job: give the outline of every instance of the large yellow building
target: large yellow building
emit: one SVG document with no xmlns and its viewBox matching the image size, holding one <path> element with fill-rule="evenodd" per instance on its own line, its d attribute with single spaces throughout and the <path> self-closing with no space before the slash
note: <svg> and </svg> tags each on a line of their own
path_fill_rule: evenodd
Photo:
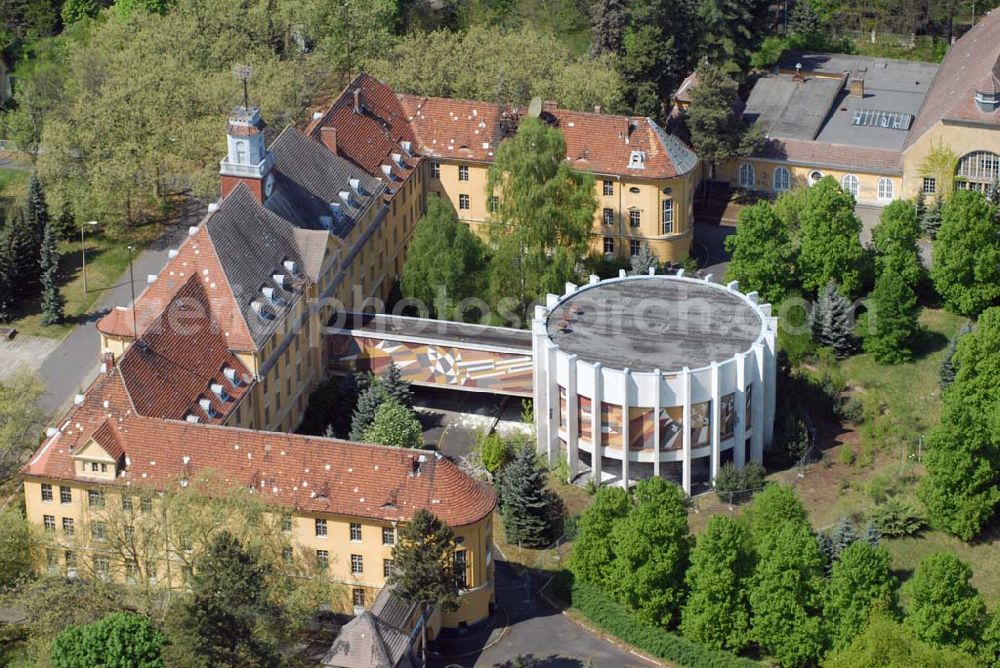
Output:
<svg viewBox="0 0 1000 668">
<path fill-rule="evenodd" d="M 797 185 L 809 185 L 825 176 L 832 176 L 861 204 L 882 206 L 898 198 L 933 197 L 949 192 L 953 187 L 983 189 L 1000 179 L 1000 11 L 993 10 L 952 46 L 940 65 L 863 56 L 787 53 L 772 72 L 757 81 L 746 104 L 745 118 L 762 122 L 769 136 L 763 150 L 747 159 L 730 161 L 719 167 L 717 178 L 744 189 L 779 194 Z"/>
</svg>

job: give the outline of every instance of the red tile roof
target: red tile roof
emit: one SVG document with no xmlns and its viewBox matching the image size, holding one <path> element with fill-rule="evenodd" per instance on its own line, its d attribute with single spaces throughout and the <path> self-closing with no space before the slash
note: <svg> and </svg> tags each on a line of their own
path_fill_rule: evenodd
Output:
<svg viewBox="0 0 1000 668">
<path fill-rule="evenodd" d="M 954 120 L 995 125 L 1000 125 L 1000 109 L 986 114 L 977 108 L 974 99 L 975 92 L 1000 84 L 1000 10 L 993 10 L 988 13 L 950 48 L 941 64 L 911 128 L 904 149 L 912 145 L 937 123 L 943 120 Z"/>
<path fill-rule="evenodd" d="M 229 347 L 236 350 L 254 350 L 256 347 L 208 233 L 206 225 L 198 225 L 195 234 L 189 236 L 179 248 L 176 256 L 168 261 L 155 280 L 137 297 L 135 307 L 136 319 L 140 336 L 152 322 L 156 321 L 174 298 L 179 289 L 194 275 L 198 275 L 204 284 L 213 319 L 218 324 Z M 114 309 L 97 322 L 97 330 L 108 335 L 133 337 L 132 309 L 127 307 Z"/>
<path fill-rule="evenodd" d="M 500 110 L 496 104 L 478 101 L 420 96 L 402 93 L 398 98 L 419 141 L 421 152 L 430 156 L 477 161 L 492 161 L 500 135 Z"/>
<path fill-rule="evenodd" d="M 880 149 L 796 139 L 770 139 L 757 157 L 808 166 L 823 167 L 882 173 L 902 173 L 901 156 L 899 152 L 888 149 Z"/>
<path fill-rule="evenodd" d="M 491 488 L 465 474 L 452 461 L 431 452 L 355 443 L 339 440 L 140 417 L 131 410 L 116 369 L 98 379 L 87 392 L 83 404 L 72 409 L 63 430 L 46 440 L 22 471 L 25 476 L 75 480 L 72 453 L 98 431 L 103 441 L 112 433 L 122 445 L 126 459 L 125 471 L 112 484 L 143 486 L 164 490 L 176 488 L 182 478 L 200 470 L 212 470 L 230 485 L 250 487 L 276 504 L 306 512 L 345 515 L 385 521 L 406 521 L 419 509 L 428 509 L 453 527 L 480 521 L 492 512 L 497 500 Z"/>
<path fill-rule="evenodd" d="M 386 178 L 381 166 L 389 166 L 394 177 L 401 181 L 410 177 L 420 158 L 404 156 L 401 142 L 411 142 L 415 149 L 416 137 L 408 122 L 406 113 L 393 91 L 384 83 L 361 72 L 337 98 L 327 111 L 308 125 L 307 134 L 322 142 L 322 128 L 336 128 L 337 154 L 349 160 L 374 177 Z M 393 153 L 402 155 L 405 167 L 401 167 L 392 160 Z M 357 95 L 359 110 L 355 112 L 355 91 Z"/>
<path fill-rule="evenodd" d="M 118 365 L 127 389 L 139 415 L 183 420 L 190 413 L 204 422 L 219 423 L 234 409 L 249 390 L 252 380 L 249 372 L 234 354 L 229 351 L 226 341 L 213 317 L 203 281 L 192 274 L 177 292 L 165 310 L 149 326 L 140 338 L 140 345 L 130 347 Z M 238 384 L 234 385 L 224 374 L 225 367 L 233 369 Z M 211 389 L 214 383 L 222 387 L 226 400 L 221 398 Z M 199 403 L 206 399 L 212 409 L 208 414 Z"/>
</svg>

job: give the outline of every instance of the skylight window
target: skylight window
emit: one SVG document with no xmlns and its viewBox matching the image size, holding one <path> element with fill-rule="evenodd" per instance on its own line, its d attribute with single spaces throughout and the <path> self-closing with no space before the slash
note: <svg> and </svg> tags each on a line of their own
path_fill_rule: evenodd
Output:
<svg viewBox="0 0 1000 668">
<path fill-rule="evenodd" d="M 865 109 L 859 109 L 855 111 L 852 121 L 852 125 L 864 127 L 876 127 L 906 131 L 908 131 L 914 117 L 910 114 L 901 112 L 885 111 Z"/>
</svg>

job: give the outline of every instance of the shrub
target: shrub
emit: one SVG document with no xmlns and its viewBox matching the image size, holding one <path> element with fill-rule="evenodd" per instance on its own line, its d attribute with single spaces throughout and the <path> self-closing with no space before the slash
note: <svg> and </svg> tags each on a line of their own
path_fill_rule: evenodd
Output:
<svg viewBox="0 0 1000 668">
<path fill-rule="evenodd" d="M 755 462 L 749 462 L 741 469 L 737 469 L 734 464 L 726 462 L 720 469 L 715 479 L 715 489 L 720 499 L 731 502 L 738 502 L 744 499 L 753 491 L 763 486 L 765 473 L 764 467 Z"/>
<path fill-rule="evenodd" d="M 893 497 L 869 510 L 866 517 L 883 536 L 895 537 L 916 535 L 926 526 L 926 522 L 919 512 L 904 500 Z"/>
<path fill-rule="evenodd" d="M 864 420 L 864 415 L 865 411 L 863 402 L 858 397 L 850 397 L 838 405 L 838 414 L 842 420 L 856 424 L 861 424 Z"/>
<path fill-rule="evenodd" d="M 481 435 L 479 441 L 479 446 L 480 454 L 483 465 L 489 473 L 495 476 L 512 459 L 513 451 L 510 442 L 504 439 L 497 433 L 492 433 L 487 435 Z"/>
<path fill-rule="evenodd" d="M 723 651 L 707 649 L 690 640 L 669 632 L 661 627 L 641 621 L 612 599 L 600 588 L 581 582 L 574 582 L 569 588 L 563 580 L 563 588 L 568 589 L 571 604 L 596 626 L 618 638 L 658 658 L 684 666 L 697 666 L 701 668 L 747 668 L 761 664 Z"/>
<path fill-rule="evenodd" d="M 838 461 L 842 464 L 849 466 L 853 465 L 855 460 L 855 453 L 848 445 L 842 445 L 838 451 Z"/>
</svg>

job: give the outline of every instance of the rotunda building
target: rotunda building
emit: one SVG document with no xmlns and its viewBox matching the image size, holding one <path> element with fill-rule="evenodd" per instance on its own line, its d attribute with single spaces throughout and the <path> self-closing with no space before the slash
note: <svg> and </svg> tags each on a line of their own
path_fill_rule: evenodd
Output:
<svg viewBox="0 0 1000 668">
<path fill-rule="evenodd" d="M 690 495 L 693 486 L 713 482 L 723 462 L 741 467 L 748 461 L 759 462 L 772 436 L 775 405 L 775 345 L 777 319 L 771 315 L 771 304 L 758 303 L 757 293 L 741 294 L 735 281 L 723 286 L 710 280 L 671 275 L 625 276 L 623 271 L 618 278 L 601 281 L 594 275 L 587 286 L 567 284 L 564 296 L 548 295 L 546 306 L 537 306 L 532 326 L 534 361 L 534 405 L 539 449 L 553 463 L 566 456 L 572 478 L 587 472 L 596 482 L 624 485 L 654 475 L 674 480 Z"/>
</svg>

